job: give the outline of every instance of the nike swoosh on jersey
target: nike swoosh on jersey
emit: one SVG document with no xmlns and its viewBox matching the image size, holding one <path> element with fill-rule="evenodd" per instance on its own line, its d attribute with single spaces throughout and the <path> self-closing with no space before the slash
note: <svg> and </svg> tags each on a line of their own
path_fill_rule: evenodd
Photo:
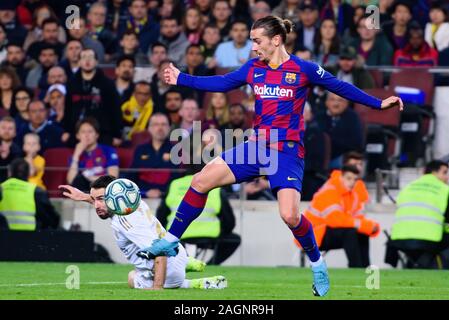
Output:
<svg viewBox="0 0 449 320">
<path fill-rule="evenodd" d="M 299 180 L 297 178 L 287 177 L 287 180 L 290 181 L 295 180 Z"/>
</svg>

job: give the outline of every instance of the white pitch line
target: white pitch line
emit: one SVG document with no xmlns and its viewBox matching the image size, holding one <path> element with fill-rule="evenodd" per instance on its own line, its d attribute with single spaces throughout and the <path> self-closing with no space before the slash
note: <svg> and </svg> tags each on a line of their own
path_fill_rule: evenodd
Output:
<svg viewBox="0 0 449 320">
<path fill-rule="evenodd" d="M 17 284 L 0 284 L 0 287 L 22 287 L 41 286 L 54 286 L 63 285 L 67 284 L 64 282 L 60 282 L 62 283 L 37 283 Z M 124 284 L 127 282 L 80 282 L 80 285 L 107 285 L 120 284 Z"/>
</svg>

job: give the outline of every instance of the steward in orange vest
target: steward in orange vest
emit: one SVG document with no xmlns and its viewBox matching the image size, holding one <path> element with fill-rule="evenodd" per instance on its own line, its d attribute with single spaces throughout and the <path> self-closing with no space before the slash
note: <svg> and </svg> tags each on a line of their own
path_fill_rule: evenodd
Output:
<svg viewBox="0 0 449 320">
<path fill-rule="evenodd" d="M 305 214 L 313 226 L 317 243 L 321 250 L 344 249 L 349 261 L 349 267 L 365 267 L 369 265 L 369 237 L 376 237 L 380 232 L 380 227 L 378 223 L 365 217 L 361 212 L 364 204 L 362 200 L 366 201 L 366 195 L 362 198 L 358 193 L 356 187 L 360 171 L 354 166 L 344 166 L 340 172 L 333 172 L 331 177 L 314 196 Z M 359 182 L 359 193 L 363 190 L 362 186 Z"/>
</svg>

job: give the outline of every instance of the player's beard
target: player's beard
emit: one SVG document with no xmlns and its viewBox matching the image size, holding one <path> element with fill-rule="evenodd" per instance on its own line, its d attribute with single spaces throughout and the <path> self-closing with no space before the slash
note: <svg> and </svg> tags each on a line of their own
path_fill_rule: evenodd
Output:
<svg viewBox="0 0 449 320">
<path fill-rule="evenodd" d="M 100 219 L 105 220 L 111 217 L 111 214 L 108 212 L 106 212 L 100 209 L 97 209 L 96 211 L 97 215 Z"/>
</svg>

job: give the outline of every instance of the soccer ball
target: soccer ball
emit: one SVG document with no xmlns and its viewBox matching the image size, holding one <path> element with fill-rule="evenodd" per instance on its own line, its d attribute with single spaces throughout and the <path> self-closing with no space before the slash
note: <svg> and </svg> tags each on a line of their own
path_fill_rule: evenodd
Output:
<svg viewBox="0 0 449 320">
<path fill-rule="evenodd" d="M 122 179 L 117 179 L 112 182 L 106 187 L 105 194 L 105 203 L 109 211 L 117 215 L 128 215 L 137 210 L 140 204 L 141 198 L 140 191 L 138 187 L 135 183 L 130 180 L 121 178 Z"/>
</svg>

